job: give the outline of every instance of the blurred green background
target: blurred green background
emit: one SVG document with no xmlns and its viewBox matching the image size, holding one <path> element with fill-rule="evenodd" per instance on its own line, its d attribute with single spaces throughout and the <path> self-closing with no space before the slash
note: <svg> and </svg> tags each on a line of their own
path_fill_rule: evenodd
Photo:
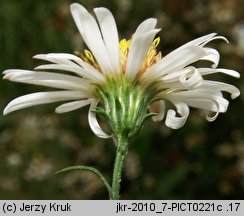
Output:
<svg viewBox="0 0 244 216">
<path fill-rule="evenodd" d="M 181 129 L 175 131 L 167 128 L 163 123 L 154 123 L 148 120 L 138 136 L 131 145 L 125 163 L 121 193 L 121 199 L 244 199 L 244 116 L 243 112 L 244 104 L 244 98 L 243 93 L 239 98 L 231 102 L 227 114 L 221 114 L 215 122 L 210 123 L 206 121 L 203 113 L 193 109 L 185 126 Z M 97 168 L 111 181 L 112 170 L 115 150 L 112 140 L 105 140 L 97 138 L 90 130 L 87 120 L 87 108 L 60 115 L 54 114 L 54 109 L 57 104 L 52 104 L 30 108 L 12 113 L 7 116 L 0 115 L 0 199 L 108 199 L 107 193 L 105 188 L 97 177 L 90 173 L 73 172 L 60 175 L 53 175 L 56 171 L 67 166 L 76 165 L 91 165 Z M 113 13 L 117 22 L 121 38 L 129 38 L 140 22 L 149 17 L 157 17 L 158 25 L 162 30 L 159 34 L 161 41 L 159 49 L 165 55 L 182 44 L 199 36 L 212 32 L 217 32 L 230 40 L 230 45 L 218 40 L 210 44 L 221 52 L 220 67 L 234 69 L 243 74 L 244 70 L 244 0 L 183 0 L 179 1 L 169 0 L 89 0 L 77 1 L 91 11 L 93 7 L 100 6 L 108 7 Z M 84 50 L 84 45 L 70 14 L 69 7 L 71 1 L 65 0 L 0 0 L 0 71 L 11 68 L 33 69 L 40 62 L 32 59 L 33 55 L 41 53 L 60 52 L 73 53 L 74 50 Z M 4 108 L 11 99 L 21 95 L 47 89 L 40 87 L 21 84 L 0 80 L 0 111 Z M 244 88 L 244 78 L 236 79 L 225 76 L 217 76 L 213 77 L 234 84 L 243 92 Z"/>
</svg>

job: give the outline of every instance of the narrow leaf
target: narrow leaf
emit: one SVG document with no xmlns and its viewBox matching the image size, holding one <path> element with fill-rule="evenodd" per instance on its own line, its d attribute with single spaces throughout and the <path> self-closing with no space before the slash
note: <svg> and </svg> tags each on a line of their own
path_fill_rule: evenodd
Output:
<svg viewBox="0 0 244 216">
<path fill-rule="evenodd" d="M 80 170 L 81 171 L 88 171 L 92 172 L 97 175 L 106 187 L 110 195 L 111 191 L 111 187 L 103 175 L 96 169 L 92 167 L 86 166 L 69 166 L 71 167 L 67 167 L 56 172 L 55 174 L 60 174 L 65 172 L 74 171 Z"/>
</svg>

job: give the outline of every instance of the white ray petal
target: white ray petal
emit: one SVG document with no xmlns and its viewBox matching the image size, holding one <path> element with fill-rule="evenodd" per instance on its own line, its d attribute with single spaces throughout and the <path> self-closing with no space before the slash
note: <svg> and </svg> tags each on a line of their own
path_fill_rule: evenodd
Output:
<svg viewBox="0 0 244 216">
<path fill-rule="evenodd" d="M 86 12 L 87 10 L 79 4 L 78 3 L 74 3 L 70 5 L 70 7 L 71 13 L 78 29 L 81 35 L 83 36 L 84 32 L 84 30 L 81 22 L 80 11 Z"/>
<path fill-rule="evenodd" d="M 44 86 L 57 88 L 71 90 L 82 90 L 86 92 L 88 92 L 92 90 L 92 86 L 90 85 L 89 81 L 78 77 L 62 74 L 57 73 L 43 72 L 30 71 L 26 70 L 11 69 L 6 71 L 5 72 L 5 76 L 2 78 L 12 81 L 16 82 L 25 83 Z"/>
<path fill-rule="evenodd" d="M 92 99 L 86 99 L 88 100 L 83 100 L 75 101 L 63 104 L 57 107 L 55 110 L 56 113 L 63 113 L 72 111 L 83 107 L 87 105 L 92 104 L 90 103 L 94 100 Z"/>
<path fill-rule="evenodd" d="M 78 67 L 68 66 L 70 65 L 52 64 L 44 64 L 46 65 L 41 65 L 36 67 L 35 70 L 58 70 L 72 72 L 82 77 L 86 78 L 92 81 L 93 82 L 103 82 L 105 81 L 105 77 L 99 72 L 97 72 L 89 71 L 77 66 Z"/>
<path fill-rule="evenodd" d="M 104 73 L 111 73 L 112 71 L 110 60 L 103 40 L 101 34 L 100 30 L 96 21 L 92 15 L 81 5 L 76 3 L 74 3 L 70 5 L 71 11 L 72 14 L 76 24 L 85 42 L 96 59 L 99 65 Z"/>
<path fill-rule="evenodd" d="M 167 113 L 165 122 L 166 126 L 167 126 L 173 129 L 178 129 L 182 127 L 185 123 L 188 117 L 189 113 L 189 108 L 186 103 L 172 101 L 172 102 L 175 106 L 180 116 L 176 116 L 176 112 L 175 111 L 170 109 Z"/>
<path fill-rule="evenodd" d="M 232 76 L 236 78 L 240 78 L 240 76 L 239 72 L 238 72 L 234 70 L 219 68 L 214 69 L 212 68 L 198 68 L 198 71 L 203 75 L 201 76 L 217 73 L 222 73 L 226 74 L 230 76 Z"/>
<path fill-rule="evenodd" d="M 83 67 L 83 60 L 77 56 L 71 54 L 63 53 L 50 53 L 46 54 L 38 54 L 34 56 L 33 57 L 33 58 L 48 61 L 56 64 L 65 65 L 76 67 L 79 66 Z"/>
<path fill-rule="evenodd" d="M 183 49 L 179 52 L 174 54 L 174 55 L 171 53 L 166 56 L 147 70 L 141 77 L 142 82 L 146 82 L 154 80 L 154 81 L 167 74 L 183 68 L 188 65 L 193 63 L 197 61 L 205 55 L 206 53 L 202 48 L 194 46 L 190 46 Z"/>
<path fill-rule="evenodd" d="M 217 120 L 215 119 L 219 116 L 219 112 L 216 112 L 216 114 L 215 112 L 213 116 L 210 116 L 210 114 L 206 114 L 206 119 L 210 122 L 215 121 L 213 120 Z"/>
<path fill-rule="evenodd" d="M 150 46 L 155 36 L 160 29 L 155 29 L 142 35 L 136 38 L 133 38 L 132 41 L 129 51 L 128 58 L 126 66 L 126 75 L 129 79 L 133 80 L 140 69 L 147 53 Z"/>
<path fill-rule="evenodd" d="M 71 54 L 57 53 L 50 53 L 46 54 L 38 54 L 33 56 L 33 58 L 42 60 L 52 62 L 58 64 L 67 64 L 69 58 L 59 58 L 59 56 L 63 56 L 66 55 L 65 57 L 71 56 L 69 55 Z"/>
<path fill-rule="evenodd" d="M 49 64 L 41 65 L 35 68 L 35 70 L 42 70 L 46 69 L 57 70 L 62 70 L 71 72 L 75 73 L 80 76 L 83 77 L 90 79 L 94 81 L 104 82 L 104 78 L 103 74 L 96 69 L 91 65 L 85 62 L 80 58 L 74 55 L 63 53 L 51 53 L 47 54 L 39 54 L 32 57 L 34 58 L 44 60 L 55 63 L 56 64 Z"/>
<path fill-rule="evenodd" d="M 203 79 L 201 75 L 195 67 L 190 66 L 182 70 L 182 75 L 180 75 L 179 80 L 182 85 L 189 89 L 192 89 L 201 86 Z"/>
<path fill-rule="evenodd" d="M 207 35 L 206 35 L 193 40 L 183 45 L 171 52 L 150 68 L 144 73 L 144 78 L 142 78 L 142 80 L 146 80 L 151 77 L 150 76 L 154 79 L 158 78 L 168 73 L 167 71 L 171 71 L 174 69 L 179 68 L 179 64 L 182 68 L 192 63 L 197 61 L 206 55 L 206 52 L 201 47 L 197 47 L 207 41 L 210 41 L 216 34 L 217 33 L 212 33 Z"/>
<path fill-rule="evenodd" d="M 183 68 L 188 65 L 197 61 L 201 58 L 206 55 L 206 53 L 202 48 L 195 46 L 190 46 L 188 47 L 187 47 L 180 52 L 177 52 L 177 54 L 174 54 L 170 53 L 163 58 L 162 58 L 161 62 L 156 63 L 155 66 L 156 67 L 158 63 L 158 67 L 162 70 L 165 70 L 166 68 L 166 72 L 163 73 L 166 74 L 170 71 L 171 71 L 175 70 L 179 68 Z"/>
<path fill-rule="evenodd" d="M 179 52 L 187 47 L 196 46 L 198 46 L 202 44 L 207 41 L 211 40 L 217 33 L 210 33 L 210 34 L 197 38 L 183 45 L 171 52 L 172 56 L 173 55 Z"/>
<path fill-rule="evenodd" d="M 170 84 L 173 82 L 179 82 L 179 77 L 183 75 L 188 68 L 192 66 L 190 66 L 183 69 L 179 70 L 177 70 L 175 71 L 167 74 L 161 77 L 160 80 L 165 84 L 169 83 Z"/>
<path fill-rule="evenodd" d="M 156 27 L 157 21 L 158 20 L 154 18 L 150 18 L 148 19 L 147 19 L 140 24 L 137 28 L 133 36 L 134 38 L 138 38 L 137 37 L 152 30 Z"/>
<path fill-rule="evenodd" d="M 181 46 L 170 53 L 164 57 L 157 63 L 147 70 L 143 75 L 141 79 L 145 82 L 147 80 L 151 80 L 156 79 L 168 73 L 164 70 L 173 70 L 175 64 L 177 65 L 182 64 L 182 68 L 194 62 L 199 60 L 200 58 L 204 57 L 205 52 L 201 49 L 200 45 L 207 41 L 210 41 L 216 34 L 217 33 L 213 33 L 206 35 L 193 40 Z M 186 60 L 184 64 L 184 58 L 187 58 L 188 55 L 191 59 L 194 55 L 197 58 L 194 58 L 190 61 L 188 63 Z M 179 67 L 180 66 L 175 66 L 175 68 Z"/>
<path fill-rule="evenodd" d="M 227 100 L 222 97 L 215 96 L 207 98 L 206 96 L 205 99 L 202 95 L 201 98 L 199 98 L 200 96 L 197 98 L 192 97 L 194 98 L 183 99 L 184 102 L 186 103 L 191 107 L 198 108 L 204 110 L 218 113 L 220 112 L 222 113 L 226 112 L 229 104 L 228 100 Z"/>
<path fill-rule="evenodd" d="M 43 65 L 42 65 L 35 67 L 35 70 L 61 70 L 71 72 L 73 72 L 80 76 L 82 76 L 83 75 L 81 68 L 80 68 L 77 66 L 72 66 L 64 64 L 45 64 Z"/>
<path fill-rule="evenodd" d="M 96 114 L 93 110 L 97 107 L 98 102 L 94 100 L 93 101 L 89 109 L 88 118 L 89 124 L 92 130 L 98 137 L 103 138 L 109 138 L 112 136 L 107 134 L 101 129 L 101 128 L 98 123 L 96 116 Z"/>
<path fill-rule="evenodd" d="M 33 58 L 42 60 L 51 62 L 57 64 L 61 65 L 65 65 L 73 67 L 83 67 L 84 63 L 83 65 L 84 61 L 82 59 L 77 56 L 71 54 L 63 53 L 50 53 L 46 54 L 38 54 L 33 56 Z"/>
<path fill-rule="evenodd" d="M 120 72 L 119 51 L 119 41 L 117 28 L 116 23 L 112 14 L 107 8 L 99 7 L 101 8 L 95 8 L 94 10 L 97 17 L 102 34 L 103 38 L 110 60 L 113 72 L 114 73 L 118 73 Z"/>
<path fill-rule="evenodd" d="M 33 56 L 33 58 L 38 59 L 44 60 L 58 64 L 60 64 L 60 62 L 62 62 L 61 64 L 66 64 L 74 66 L 78 66 L 73 64 L 69 62 L 73 61 L 80 66 L 85 69 L 91 71 L 95 71 L 99 73 L 93 66 L 83 61 L 82 59 L 75 55 L 63 53 L 51 53 L 47 54 L 40 54 Z"/>
<path fill-rule="evenodd" d="M 158 113 L 157 114 L 156 116 L 152 116 L 152 120 L 156 122 L 157 121 L 162 121 L 165 115 L 165 101 L 163 100 L 158 100 L 160 101 L 156 101 L 151 104 L 149 108 L 150 112 Z"/>
<path fill-rule="evenodd" d="M 203 80 L 202 76 L 195 67 L 191 66 L 190 66 L 178 71 L 172 72 L 166 75 L 159 79 L 160 82 L 157 83 L 157 88 L 162 91 L 168 89 L 174 90 L 172 89 L 174 89 L 178 91 L 181 90 L 193 89 L 198 87 L 202 85 Z"/>
<path fill-rule="evenodd" d="M 219 41 L 219 39 L 223 40 L 227 43 L 229 43 L 228 39 L 222 36 L 217 36 L 213 37 L 207 40 L 203 43 L 201 44 L 202 48 L 204 46 L 211 41 L 218 39 Z"/>
<path fill-rule="evenodd" d="M 53 91 L 51 92 L 39 92 L 25 95 L 17 98 L 11 101 L 5 108 L 3 112 L 4 116 L 5 115 L 11 112 L 21 109 L 36 105 L 51 103 L 61 101 L 82 99 L 86 97 L 87 96 L 83 93 L 79 91 Z"/>
<path fill-rule="evenodd" d="M 172 93 L 164 96 L 170 100 L 172 100 L 181 101 L 187 104 L 188 106 L 205 110 L 215 112 L 226 112 L 229 102 L 225 99 L 220 91 L 212 89 L 203 88 L 201 89 L 195 89 L 191 91 L 184 91 Z"/>
<path fill-rule="evenodd" d="M 240 94 L 240 93 L 239 89 L 232 85 L 226 83 L 215 81 L 208 80 L 204 80 L 203 87 L 203 88 L 205 87 L 207 89 L 212 88 L 213 90 L 217 90 L 227 92 L 231 94 L 231 98 L 233 99 L 237 98 Z"/>
<path fill-rule="evenodd" d="M 218 66 L 218 65 L 220 57 L 220 55 L 218 51 L 212 48 L 203 48 L 206 52 L 206 56 L 202 57 L 201 60 L 205 60 L 213 62 L 212 66 L 210 67 L 215 68 Z"/>
</svg>

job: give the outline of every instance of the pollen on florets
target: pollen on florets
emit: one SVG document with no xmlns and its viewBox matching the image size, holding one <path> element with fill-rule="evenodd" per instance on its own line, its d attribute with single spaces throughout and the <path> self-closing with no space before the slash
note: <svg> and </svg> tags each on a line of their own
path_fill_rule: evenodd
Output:
<svg viewBox="0 0 244 216">
<path fill-rule="evenodd" d="M 149 48 L 145 58 L 140 69 L 137 74 L 138 77 L 142 75 L 146 70 L 154 64 L 158 62 L 162 57 L 161 56 L 161 52 L 157 52 L 157 46 L 159 45 L 160 41 L 160 37 L 159 37 L 154 40 Z M 121 69 L 122 73 L 125 73 L 129 50 L 131 43 L 131 39 L 129 40 L 124 39 L 122 40 L 121 40 L 119 45 L 120 49 L 120 61 Z"/>
<path fill-rule="evenodd" d="M 81 58 L 82 60 L 91 65 L 99 71 L 102 72 L 100 67 L 96 61 L 92 54 L 89 50 L 85 49 L 84 51 L 84 55 L 83 53 L 79 51 L 75 51 L 74 54 Z"/>
<path fill-rule="evenodd" d="M 157 52 L 157 46 L 159 45 L 160 41 L 160 37 L 159 37 L 154 40 L 149 48 L 145 58 L 140 69 L 137 74 L 138 78 L 139 77 L 150 67 L 154 64 L 158 62 L 162 57 L 161 52 Z M 121 74 L 125 74 L 128 55 L 131 44 L 132 39 L 128 40 L 124 39 L 122 39 L 119 44 L 120 54 L 120 69 Z M 89 50 L 85 49 L 83 53 L 79 51 L 75 51 L 75 54 L 82 59 L 82 60 L 91 65 L 95 68 L 102 73 L 101 69 L 98 64 L 91 52 Z"/>
</svg>

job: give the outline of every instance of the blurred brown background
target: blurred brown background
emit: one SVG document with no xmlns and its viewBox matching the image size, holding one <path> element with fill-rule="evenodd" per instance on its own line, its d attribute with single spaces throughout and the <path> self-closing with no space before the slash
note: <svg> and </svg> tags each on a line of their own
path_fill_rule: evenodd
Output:
<svg viewBox="0 0 244 216">
<path fill-rule="evenodd" d="M 126 159 L 123 176 L 122 191 L 122 199 L 244 199 L 244 116 L 243 112 L 244 102 L 244 97 L 242 93 L 239 98 L 230 102 L 229 109 L 226 114 L 221 114 L 214 123 L 207 122 L 203 113 L 193 109 L 185 126 L 177 131 L 169 129 L 163 123 L 154 123 L 148 120 L 139 135 L 132 143 Z M 54 113 L 55 104 L 30 108 L 13 113 L 7 116 L 0 115 L 0 199 L 108 199 L 107 193 L 105 188 L 97 177 L 87 172 L 73 172 L 60 175 L 53 175 L 56 171 L 67 166 L 76 165 L 90 165 L 97 168 L 111 181 L 112 170 L 115 151 L 112 140 L 105 140 L 97 138 L 90 130 L 87 120 L 87 109 L 78 110 L 70 113 L 59 115 Z M 229 39 L 230 44 L 220 41 L 211 42 L 211 46 L 217 48 L 221 54 L 220 67 L 233 69 L 240 72 L 242 77 L 238 80 L 225 76 L 215 76 L 215 78 L 234 84 L 243 92 L 244 86 L 244 79 L 242 75 L 244 71 L 244 0 L 179 0 L 90 0 L 88 1 L 77 1 L 91 11 L 93 7 L 102 6 L 108 7 L 113 13 L 117 22 L 121 38 L 129 38 L 140 22 L 149 17 L 157 17 L 158 25 L 162 30 L 159 34 L 161 41 L 159 49 L 165 55 L 182 44 L 199 36 L 212 32 L 217 32 Z M 39 53 L 62 52 L 71 53 L 75 50 L 84 50 L 84 45 L 70 14 L 69 7 L 71 1 L 63 0 L 22 0 L 0 0 L 0 71 L 10 68 L 32 69 L 39 63 L 31 57 Z M 40 87 L 8 82 L 0 80 L 0 107 L 2 111 L 10 100 L 23 94 L 47 89 Z"/>
</svg>

